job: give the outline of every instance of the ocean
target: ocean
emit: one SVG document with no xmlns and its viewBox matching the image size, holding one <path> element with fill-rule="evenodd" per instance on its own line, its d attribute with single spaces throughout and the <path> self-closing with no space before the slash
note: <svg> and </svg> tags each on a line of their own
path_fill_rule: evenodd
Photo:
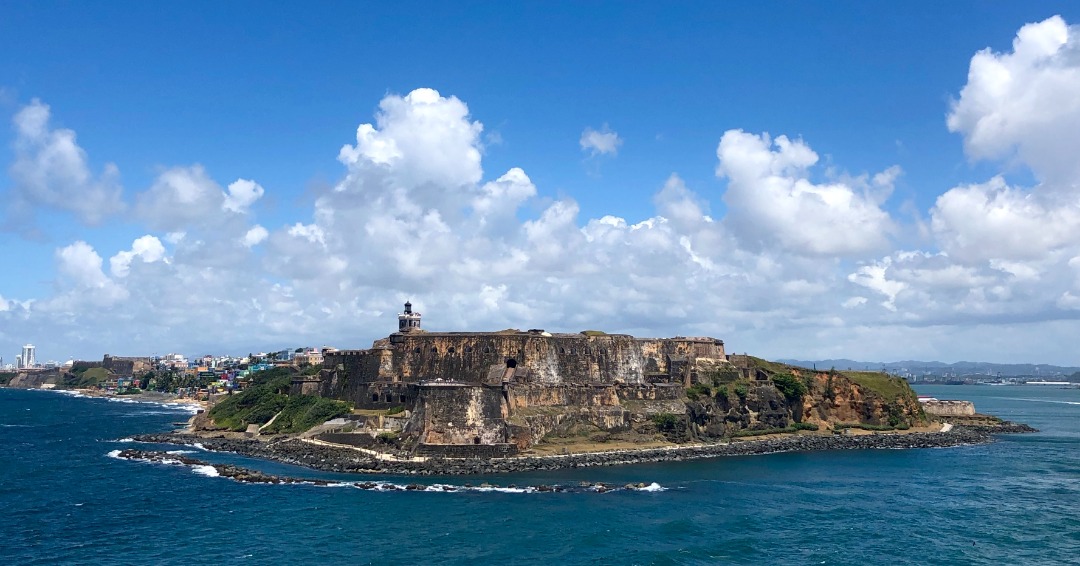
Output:
<svg viewBox="0 0 1080 566">
<path fill-rule="evenodd" d="M 1080 390 L 1033 386 L 917 386 L 918 393 L 974 401 L 978 410 L 1039 428 L 1038 434 L 1000 436 L 993 444 L 937 449 L 849 451 L 780 454 L 500 476 L 428 478 L 378 476 L 370 479 L 397 483 L 498 484 L 503 488 L 456 492 L 366 491 L 348 487 L 242 484 L 198 468 L 123 460 L 113 457 L 133 434 L 168 430 L 191 414 L 183 408 L 75 396 L 58 392 L 0 389 L 0 555 L 7 564 L 537 564 L 1080 564 Z M 301 477 L 353 480 L 357 478 L 188 448 L 199 459 L 242 464 L 268 473 Z M 658 484 L 648 491 L 522 493 L 505 485 L 576 484 L 583 482 Z"/>
</svg>

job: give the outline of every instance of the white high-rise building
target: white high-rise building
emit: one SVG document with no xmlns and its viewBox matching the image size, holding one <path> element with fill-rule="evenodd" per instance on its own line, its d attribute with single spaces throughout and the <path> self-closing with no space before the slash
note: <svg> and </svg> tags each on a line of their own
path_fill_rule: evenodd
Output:
<svg viewBox="0 0 1080 566">
<path fill-rule="evenodd" d="M 22 356 L 17 354 L 16 358 L 15 369 L 22 369 L 23 367 Z"/>
<path fill-rule="evenodd" d="M 35 347 L 31 344 L 26 344 L 22 350 L 22 368 L 33 368 L 36 364 Z"/>
</svg>

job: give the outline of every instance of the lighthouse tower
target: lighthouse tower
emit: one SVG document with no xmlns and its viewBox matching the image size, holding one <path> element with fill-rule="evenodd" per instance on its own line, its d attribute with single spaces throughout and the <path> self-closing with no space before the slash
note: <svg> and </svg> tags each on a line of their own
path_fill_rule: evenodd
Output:
<svg viewBox="0 0 1080 566">
<path fill-rule="evenodd" d="M 404 304 L 404 312 L 398 315 L 399 323 L 399 332 L 409 332 L 415 330 L 419 330 L 421 325 L 421 313 L 413 313 L 411 301 Z"/>
</svg>

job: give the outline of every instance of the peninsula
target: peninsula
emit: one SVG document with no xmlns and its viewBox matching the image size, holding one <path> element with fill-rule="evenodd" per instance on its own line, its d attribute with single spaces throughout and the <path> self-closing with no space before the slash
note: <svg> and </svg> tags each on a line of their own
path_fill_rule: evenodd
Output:
<svg viewBox="0 0 1080 566">
<path fill-rule="evenodd" d="M 397 331 L 362 350 L 327 350 L 319 371 L 300 373 L 277 369 L 260 373 L 245 391 L 217 399 L 211 410 L 195 416 L 187 430 L 167 435 L 143 435 L 136 440 L 192 444 L 339 471 L 411 473 L 475 473 L 597 465 L 783 451 L 855 448 L 945 446 L 988 441 L 991 432 L 1025 432 L 1033 429 L 978 414 L 968 405 L 921 403 L 905 380 L 882 373 L 807 369 L 725 352 L 724 341 L 706 337 L 643 338 L 593 331 L 558 335 L 539 329 L 490 332 L 425 332 L 420 315 L 406 302 Z"/>
</svg>

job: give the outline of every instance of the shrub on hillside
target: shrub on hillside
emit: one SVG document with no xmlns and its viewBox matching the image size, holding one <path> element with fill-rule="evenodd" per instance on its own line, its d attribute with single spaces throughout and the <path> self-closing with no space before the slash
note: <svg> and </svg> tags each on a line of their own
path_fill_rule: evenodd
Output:
<svg viewBox="0 0 1080 566">
<path fill-rule="evenodd" d="M 797 400 L 807 393 L 808 389 L 804 381 L 789 373 L 778 373 L 772 376 L 772 380 L 777 389 L 783 394 L 786 399 L 790 402 Z"/>
</svg>

